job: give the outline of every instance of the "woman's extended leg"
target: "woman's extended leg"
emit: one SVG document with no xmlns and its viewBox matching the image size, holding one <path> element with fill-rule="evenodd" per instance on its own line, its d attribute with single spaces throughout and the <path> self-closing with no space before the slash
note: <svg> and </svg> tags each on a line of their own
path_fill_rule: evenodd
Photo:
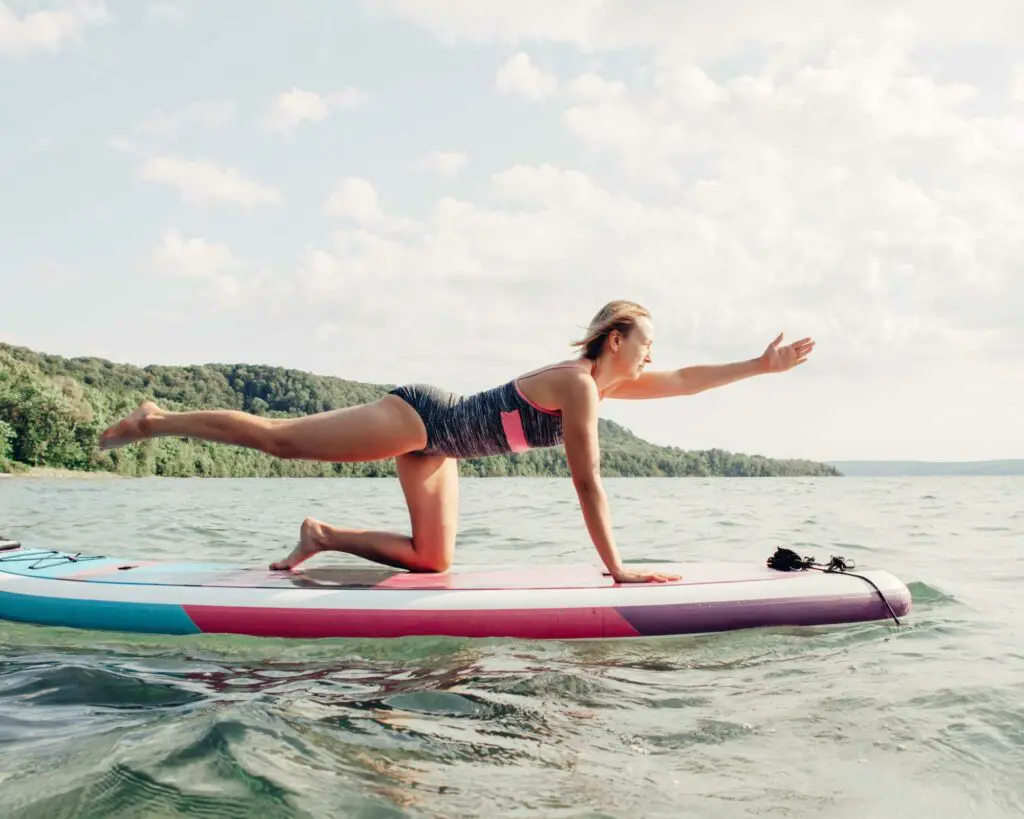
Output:
<svg viewBox="0 0 1024 819">
<path fill-rule="evenodd" d="M 271 419 L 235 410 L 207 410 L 187 412 L 167 412 L 152 402 L 145 402 L 125 418 L 105 431 L 100 437 L 100 448 L 110 449 L 153 437 L 176 436 L 195 438 L 256 449 L 279 458 L 341 462 L 385 459 L 420 449 L 426 445 L 427 437 L 424 424 L 414 409 L 397 396 L 387 395 L 374 402 L 293 419 Z"/>
<path fill-rule="evenodd" d="M 299 543 L 285 559 L 271 564 L 270 568 L 276 570 L 291 569 L 321 551 L 341 551 L 383 564 L 420 572 L 439 572 L 448 570 L 452 562 L 458 525 L 458 474 L 457 461 L 441 456 L 424 456 L 410 454 L 397 457 L 397 471 L 409 510 L 412 534 L 408 536 L 387 532 L 336 528 L 308 517 L 301 526 Z"/>
</svg>

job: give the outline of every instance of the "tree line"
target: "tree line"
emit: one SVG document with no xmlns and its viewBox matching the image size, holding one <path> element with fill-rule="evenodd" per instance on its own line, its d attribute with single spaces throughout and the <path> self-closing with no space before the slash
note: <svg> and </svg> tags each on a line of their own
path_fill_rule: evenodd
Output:
<svg viewBox="0 0 1024 819">
<path fill-rule="evenodd" d="M 395 461 L 339 464 L 282 460 L 245 448 L 163 437 L 104 453 L 96 447 L 101 431 L 148 398 L 171 410 L 235 409 L 266 417 L 293 417 L 372 401 L 387 392 L 392 385 L 369 384 L 285 368 L 245 364 L 137 367 L 93 357 L 67 358 L 0 343 L 0 471 L 17 471 L 31 465 L 134 476 L 215 477 L 382 477 L 395 475 Z M 833 466 L 808 460 L 782 460 L 719 450 L 691 450 L 653 445 L 613 422 L 601 418 L 599 426 L 603 475 L 612 476 L 812 476 L 841 474 Z M 569 476 L 563 447 L 460 461 L 460 474 L 471 476 Z"/>
</svg>

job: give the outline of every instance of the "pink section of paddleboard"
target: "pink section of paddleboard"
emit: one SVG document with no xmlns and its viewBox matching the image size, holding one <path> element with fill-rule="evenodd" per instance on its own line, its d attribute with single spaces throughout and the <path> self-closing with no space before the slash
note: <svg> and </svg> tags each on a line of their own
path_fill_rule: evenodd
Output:
<svg viewBox="0 0 1024 819">
<path fill-rule="evenodd" d="M 460 611 L 454 610 L 410 611 L 400 610 L 343 610 L 203 606 L 183 606 L 188 615 L 203 633 L 225 632 L 263 637 L 282 637 L 303 639 L 356 637 L 375 638 L 445 634 L 476 638 L 511 637 L 526 639 L 568 639 L 636 637 L 639 633 L 614 608 L 544 609 Z"/>
</svg>

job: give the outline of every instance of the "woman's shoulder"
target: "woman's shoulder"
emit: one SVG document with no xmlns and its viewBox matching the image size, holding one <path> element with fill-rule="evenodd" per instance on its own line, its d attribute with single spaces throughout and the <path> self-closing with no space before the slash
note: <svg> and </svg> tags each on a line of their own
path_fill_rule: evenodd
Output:
<svg viewBox="0 0 1024 819">
<path fill-rule="evenodd" d="M 597 390 L 592 377 L 592 362 L 584 358 L 579 358 L 552 363 L 523 374 L 515 379 L 516 387 L 527 400 L 536 405 L 554 410 L 560 410 L 567 401 L 572 402 L 574 397 L 578 395 L 580 389 Z"/>
<path fill-rule="evenodd" d="M 573 377 L 575 372 L 591 375 L 593 370 L 593 362 L 584 358 L 572 358 L 561 361 L 550 363 L 524 373 L 518 376 L 517 381 L 537 376 L 550 374 L 557 377 Z"/>
</svg>

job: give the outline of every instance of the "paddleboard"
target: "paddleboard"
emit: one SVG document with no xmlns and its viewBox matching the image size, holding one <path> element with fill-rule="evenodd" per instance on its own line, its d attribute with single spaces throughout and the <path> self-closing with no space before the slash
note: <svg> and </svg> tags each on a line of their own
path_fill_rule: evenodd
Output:
<svg viewBox="0 0 1024 819">
<path fill-rule="evenodd" d="M 681 581 L 653 584 L 617 584 L 596 565 L 537 565 L 527 568 L 466 567 L 435 574 L 412 573 L 380 566 L 302 566 L 289 572 L 229 563 L 157 560 L 134 560 L 29 547 L 0 537 L 0 619 L 38 625 L 174 635 L 231 634 L 285 638 L 386 638 L 427 635 L 475 638 L 580 639 L 637 638 L 706 633 L 762 627 L 820 626 L 898 618 L 911 610 L 911 593 L 899 579 L 883 569 L 857 572 L 779 571 L 757 563 L 684 563 L 644 564 L 643 568 L 681 575 Z"/>
</svg>

